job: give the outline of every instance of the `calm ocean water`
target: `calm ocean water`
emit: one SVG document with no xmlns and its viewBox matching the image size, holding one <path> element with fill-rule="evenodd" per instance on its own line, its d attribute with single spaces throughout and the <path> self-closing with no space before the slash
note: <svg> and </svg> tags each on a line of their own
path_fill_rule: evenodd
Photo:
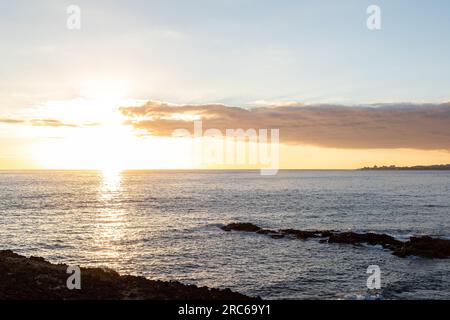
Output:
<svg viewBox="0 0 450 320">
<path fill-rule="evenodd" d="M 379 265 L 382 273 L 380 296 L 385 299 L 412 298 L 450 298 L 450 261 L 395 257 L 389 252 L 376 247 L 324 244 L 314 240 L 304 241 L 271 238 L 254 234 L 221 231 L 217 226 L 234 221 L 250 222 L 270 228 L 327 229 L 381 232 L 402 238 L 423 234 L 444 237 L 450 237 L 450 172 L 281 171 L 277 176 L 260 176 L 258 171 L 222 172 L 212 171 L 198 172 L 133 172 L 104 174 L 97 172 L 0 172 L 0 248 L 13 250 L 20 254 L 41 256 L 51 261 L 88 266 L 107 266 L 127 274 L 142 275 L 152 279 L 173 280 L 215 287 L 227 287 L 242 293 L 269 298 L 325 298 L 330 299 L 368 297 L 366 268 L 370 265 Z"/>
</svg>

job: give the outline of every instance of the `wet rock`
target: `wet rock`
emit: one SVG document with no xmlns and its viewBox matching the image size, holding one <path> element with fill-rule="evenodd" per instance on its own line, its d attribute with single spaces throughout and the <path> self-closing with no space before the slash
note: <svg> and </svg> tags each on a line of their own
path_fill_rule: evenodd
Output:
<svg viewBox="0 0 450 320">
<path fill-rule="evenodd" d="M 275 233 L 277 232 L 272 230 L 266 229 L 261 229 L 257 231 L 256 232 L 256 233 L 261 234 L 262 234 L 266 235 Z"/>
<path fill-rule="evenodd" d="M 305 240 L 309 238 L 316 238 L 321 237 L 321 232 L 319 231 L 306 231 L 291 229 L 281 229 L 280 232 L 287 235 L 292 235 L 299 239 Z"/>
<path fill-rule="evenodd" d="M 285 235 L 277 231 L 268 229 L 261 229 L 255 232 L 258 234 L 260 234 L 267 235 L 274 239 L 280 239 L 285 237 Z"/>
<path fill-rule="evenodd" d="M 260 230 L 261 230 L 261 228 L 251 223 L 231 223 L 220 228 L 225 231 L 230 231 L 232 230 L 239 231 L 256 232 Z"/>
<path fill-rule="evenodd" d="M 81 290 L 69 290 L 66 285 L 67 278 L 71 275 L 66 273 L 68 266 L 63 264 L 52 264 L 41 258 L 34 257 L 29 258 L 16 254 L 8 250 L 0 251 L 0 300 L 74 300 L 78 299 L 89 300 L 106 300 L 126 299 L 149 300 L 241 300 L 256 299 L 228 290 L 216 289 L 205 287 L 198 287 L 194 285 L 187 285 L 177 282 L 156 281 L 134 276 L 120 275 L 112 269 L 92 268 L 81 268 Z"/>
<path fill-rule="evenodd" d="M 329 237 L 335 232 L 332 230 L 324 230 L 326 231 L 321 231 L 321 237 Z"/>
<path fill-rule="evenodd" d="M 410 237 L 410 240 L 404 243 L 398 248 L 394 250 L 393 254 L 400 257 L 404 257 L 412 255 L 417 256 L 428 258 L 446 258 L 450 257 L 450 240 L 432 238 L 428 236 L 423 236 L 421 237 Z"/>
<path fill-rule="evenodd" d="M 402 242 L 386 234 L 366 233 L 343 232 L 341 233 L 331 233 L 328 240 L 328 243 L 338 243 L 357 244 L 366 243 L 372 245 L 380 245 L 386 248 L 396 248 L 402 245 Z"/>
<path fill-rule="evenodd" d="M 427 258 L 450 258 L 450 240 L 434 238 L 428 236 L 416 237 L 411 237 L 409 241 L 403 242 L 385 234 L 370 233 L 341 232 L 330 230 L 318 230 L 310 231 L 291 229 L 272 230 L 268 229 L 263 229 L 251 223 L 232 223 L 221 228 L 226 231 L 232 230 L 241 231 L 255 232 L 263 235 L 267 235 L 275 239 L 283 238 L 285 236 L 293 236 L 298 239 L 305 240 L 312 238 L 320 238 L 319 243 L 333 243 L 358 245 L 363 243 L 371 245 L 381 245 L 383 248 L 391 250 L 393 254 L 399 257 L 406 257 L 412 255 Z"/>
</svg>

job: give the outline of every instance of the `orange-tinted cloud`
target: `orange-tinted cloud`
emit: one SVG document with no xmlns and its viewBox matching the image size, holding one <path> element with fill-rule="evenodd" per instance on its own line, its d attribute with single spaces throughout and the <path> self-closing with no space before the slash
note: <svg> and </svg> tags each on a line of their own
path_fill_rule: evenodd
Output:
<svg viewBox="0 0 450 320">
<path fill-rule="evenodd" d="M 62 121 L 55 119 L 31 119 L 30 122 L 32 126 L 40 126 L 59 127 L 78 127 L 78 125 L 73 124 L 63 123 Z"/>
<path fill-rule="evenodd" d="M 434 104 L 384 104 L 364 106 L 321 105 L 269 107 L 263 107 L 248 109 L 217 104 L 197 105 L 171 105 L 167 103 L 150 101 L 141 107 L 122 107 L 120 111 L 130 119 L 126 122 L 136 128 L 145 130 L 153 135 L 162 136 L 170 136 L 174 130 L 184 128 L 193 131 L 193 122 L 185 120 L 178 115 L 193 115 L 201 117 L 203 124 L 203 130 L 214 128 L 218 129 L 225 133 L 225 129 L 280 129 L 280 141 L 289 144 L 303 144 L 334 148 L 407 148 L 429 150 L 450 150 L 450 103 Z"/>
<path fill-rule="evenodd" d="M 0 123 L 13 124 L 20 124 L 24 123 L 24 120 L 13 119 L 5 118 L 0 118 Z"/>
<path fill-rule="evenodd" d="M 23 125 L 28 125 L 42 127 L 70 127 L 74 128 L 83 127 L 96 126 L 100 124 L 96 123 L 86 123 L 80 124 L 66 123 L 60 120 L 56 119 L 33 119 L 27 120 L 23 119 L 1 118 L 0 119 L 0 123 L 9 124 L 16 125 L 14 124 Z"/>
</svg>

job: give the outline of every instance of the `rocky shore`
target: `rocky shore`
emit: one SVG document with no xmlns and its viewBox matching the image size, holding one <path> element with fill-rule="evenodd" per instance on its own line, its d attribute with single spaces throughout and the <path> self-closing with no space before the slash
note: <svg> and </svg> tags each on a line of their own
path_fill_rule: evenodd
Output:
<svg viewBox="0 0 450 320">
<path fill-rule="evenodd" d="M 245 231 L 269 236 L 275 239 L 289 237 L 302 240 L 306 240 L 310 238 L 318 238 L 321 243 L 334 243 L 360 245 L 360 244 L 381 245 L 383 248 L 391 250 L 393 254 L 399 257 L 416 256 L 427 258 L 450 258 L 450 240 L 428 237 L 430 236 L 412 237 L 407 241 L 403 242 L 385 234 L 370 233 L 341 232 L 332 230 L 306 230 L 286 229 L 276 230 L 264 229 L 251 223 L 231 223 L 220 228 L 225 231 Z"/>
<path fill-rule="evenodd" d="M 80 268 L 81 289 L 75 289 L 69 290 L 66 284 L 69 275 L 67 271 L 68 266 L 63 264 L 52 264 L 39 257 L 25 257 L 8 250 L 0 251 L 0 300 L 52 300 L 57 299 L 72 300 L 76 299 L 91 300 L 109 300 L 126 299 L 149 300 L 242 300 L 255 299 L 235 292 L 228 289 L 213 289 L 206 287 L 198 287 L 194 285 L 187 285 L 176 282 L 157 281 L 135 276 L 121 275 L 111 269 L 93 268 Z"/>
<path fill-rule="evenodd" d="M 394 165 L 386 166 L 380 166 L 366 167 L 359 169 L 365 171 L 372 170 L 385 171 L 389 170 L 398 171 L 426 171 L 424 170 L 433 171 L 449 171 L 450 169 L 450 164 L 444 164 L 442 165 L 430 165 L 426 166 L 422 165 L 406 167 L 398 167 Z"/>
</svg>

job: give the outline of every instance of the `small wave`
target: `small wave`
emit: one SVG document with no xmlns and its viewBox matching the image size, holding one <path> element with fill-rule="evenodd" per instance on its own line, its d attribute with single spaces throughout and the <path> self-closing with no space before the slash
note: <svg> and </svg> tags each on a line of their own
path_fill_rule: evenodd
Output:
<svg viewBox="0 0 450 320">
<path fill-rule="evenodd" d="M 360 293 L 357 292 L 355 293 L 344 294 L 343 296 L 339 297 L 338 298 L 338 299 L 347 300 L 365 300 L 369 301 L 376 300 L 384 300 L 383 296 L 381 292 L 377 292 L 371 293 L 370 292 Z"/>
<path fill-rule="evenodd" d="M 429 204 L 425 205 L 423 205 L 423 207 L 430 208 L 447 208 L 450 206 L 445 205 Z"/>
</svg>

